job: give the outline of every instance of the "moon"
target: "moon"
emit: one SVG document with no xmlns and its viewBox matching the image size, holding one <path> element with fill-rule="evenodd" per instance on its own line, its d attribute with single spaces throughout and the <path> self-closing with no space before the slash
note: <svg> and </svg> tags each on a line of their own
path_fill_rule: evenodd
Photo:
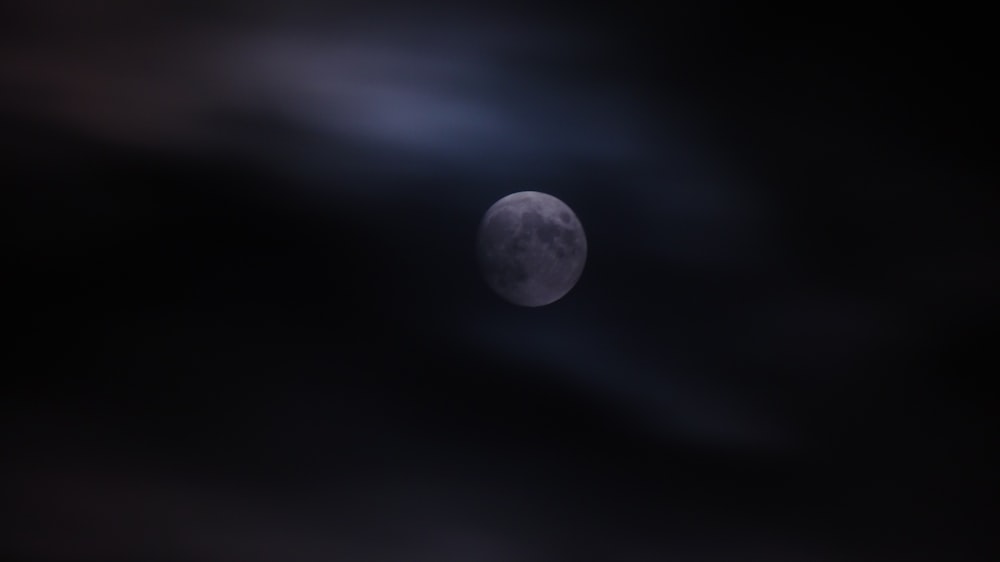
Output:
<svg viewBox="0 0 1000 562">
<path fill-rule="evenodd" d="M 531 307 L 548 305 L 565 296 L 576 284 L 582 273 L 587 258 L 587 242 L 582 225 L 570 207 L 556 197 L 536 191 L 524 191 L 507 195 L 496 202 L 486 211 L 479 228 L 477 244 L 479 263 L 486 282 L 499 296 L 516 305 Z"/>
</svg>

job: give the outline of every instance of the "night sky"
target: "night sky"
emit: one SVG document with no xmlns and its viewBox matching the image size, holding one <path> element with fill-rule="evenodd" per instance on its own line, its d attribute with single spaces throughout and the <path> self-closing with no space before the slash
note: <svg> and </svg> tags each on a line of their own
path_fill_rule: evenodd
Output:
<svg viewBox="0 0 1000 562">
<path fill-rule="evenodd" d="M 481 562 L 996 561 L 997 419 L 988 383 L 999 373 L 996 339 L 987 336 L 998 311 L 995 74 L 989 17 L 942 8 L 885 12 L 816 5 L 796 13 L 756 6 L 510 3 L 491 8 L 443 3 L 212 0 L 203 2 L 37 0 L 0 7 L 0 132 L 6 345 L 0 360 L 0 499 L 0 559 L 15 561 Z M 514 307 L 490 291 L 477 268 L 475 235 L 484 211 L 504 195 L 525 189 L 551 193 L 573 208 L 587 232 L 588 261 L 576 289 L 549 307 Z"/>
</svg>

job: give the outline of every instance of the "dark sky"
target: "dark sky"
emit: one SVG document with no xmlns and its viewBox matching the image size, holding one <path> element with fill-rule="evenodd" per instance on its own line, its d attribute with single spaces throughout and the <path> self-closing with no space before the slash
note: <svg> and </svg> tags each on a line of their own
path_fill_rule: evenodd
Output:
<svg viewBox="0 0 1000 562">
<path fill-rule="evenodd" d="M 266 1 L 159 2 L 42 0 L 0 7 L 0 134 L 3 138 L 4 316 L 12 331 L 2 358 L 0 490 L 6 512 L 0 558 L 15 561 L 487 562 L 952 561 L 995 560 L 996 516 L 986 510 L 996 489 L 996 419 L 987 383 L 998 371 L 995 340 L 986 335 L 999 310 L 993 68 L 985 14 L 862 10 L 816 5 L 798 13 L 707 3 L 654 6 L 509 4 L 493 9 L 441 3 Z M 476 269 L 475 233 L 483 213 L 497 198 L 522 189 L 549 192 L 573 207 L 588 233 L 589 261 L 576 289 L 550 307 L 512 307 L 489 290 Z"/>
</svg>

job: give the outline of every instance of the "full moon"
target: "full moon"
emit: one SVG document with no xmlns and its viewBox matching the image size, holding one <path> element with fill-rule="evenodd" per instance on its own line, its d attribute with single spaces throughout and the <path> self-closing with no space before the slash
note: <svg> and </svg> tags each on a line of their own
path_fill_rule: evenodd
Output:
<svg viewBox="0 0 1000 562">
<path fill-rule="evenodd" d="M 487 210 L 479 228 L 478 239 L 478 256 L 483 275 L 488 285 L 504 299 L 516 305 L 534 307 L 550 304 L 565 296 L 576 284 L 584 268 L 587 252 L 587 242 L 582 226 L 574 212 L 562 201 L 548 194 L 532 191 L 512 193 L 500 199 Z"/>
</svg>

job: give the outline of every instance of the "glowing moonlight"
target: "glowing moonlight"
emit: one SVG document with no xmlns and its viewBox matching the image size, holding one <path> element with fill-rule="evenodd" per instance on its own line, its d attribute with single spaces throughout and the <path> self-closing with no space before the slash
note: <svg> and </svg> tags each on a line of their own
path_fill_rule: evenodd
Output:
<svg viewBox="0 0 1000 562">
<path fill-rule="evenodd" d="M 547 305 L 565 296 L 576 284 L 584 268 L 587 252 L 586 238 L 581 224 L 573 211 L 559 199 L 541 192 L 526 191 L 511 194 L 499 200 L 488 209 L 479 228 L 478 239 L 478 255 L 481 268 L 487 284 L 499 295 L 513 304 L 532 307 Z"/>
</svg>

